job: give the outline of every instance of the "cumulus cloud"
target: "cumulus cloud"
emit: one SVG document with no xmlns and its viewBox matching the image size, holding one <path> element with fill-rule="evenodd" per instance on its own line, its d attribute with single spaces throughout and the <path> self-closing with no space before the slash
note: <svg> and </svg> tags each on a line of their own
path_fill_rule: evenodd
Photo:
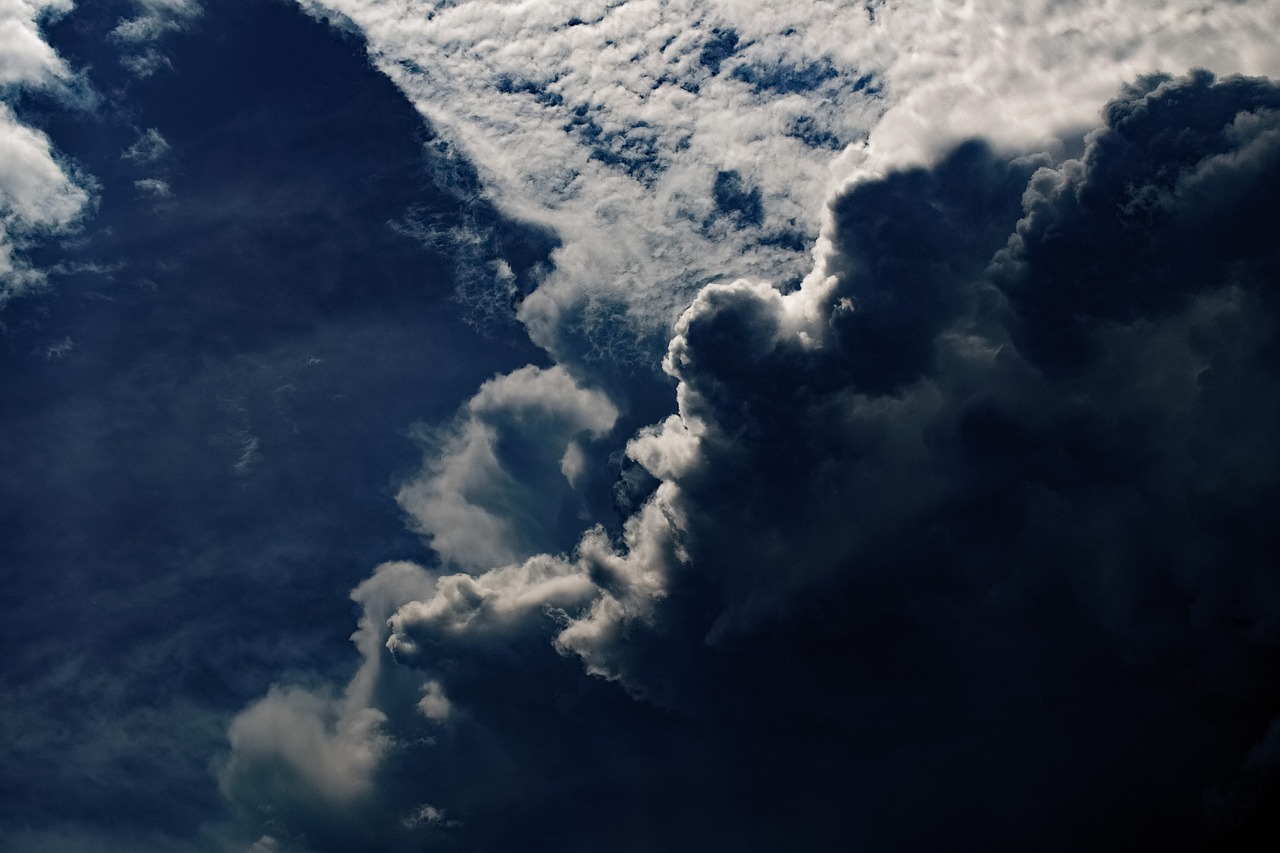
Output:
<svg viewBox="0 0 1280 853">
<path fill-rule="evenodd" d="M 446 562 L 465 568 L 485 568 L 517 561 L 553 546 L 557 521 L 576 478 L 573 459 L 581 466 L 579 438 L 600 438 L 609 432 L 619 412 L 601 391 L 580 387 L 563 367 L 544 369 L 530 366 L 486 382 L 450 426 L 422 433 L 430 451 L 423 471 L 401 489 L 397 498 L 419 531 L 429 536 L 432 547 Z"/>
<path fill-rule="evenodd" d="M 1106 108 L 1107 126 L 1091 135 L 1084 156 L 1052 167 L 1037 158 L 1005 159 L 980 143 L 961 146 L 933 168 L 902 171 L 851 188 L 832 202 L 832 253 L 800 291 L 784 296 L 768 286 L 743 282 L 706 288 L 678 323 L 665 366 L 679 382 L 680 415 L 633 441 L 629 453 L 673 490 L 693 564 L 717 577 L 725 607 L 714 630 L 747 630 L 784 612 L 806 589 L 961 559 L 966 582 L 997 587 L 1058 573 L 1110 624 L 1144 649 L 1171 626 L 1146 623 L 1172 617 L 1141 598 L 1163 583 L 1195 603 L 1197 632 L 1245 621 L 1247 637 L 1273 639 L 1275 615 L 1259 544 L 1213 532 L 1226 512 L 1238 528 L 1261 532 L 1279 462 L 1268 438 L 1276 423 L 1272 326 L 1277 269 L 1270 234 L 1280 159 L 1268 143 L 1278 90 L 1268 81 L 1232 77 L 1219 83 L 1203 71 L 1187 79 L 1145 78 Z M 1211 171 L 1218 194 L 1212 204 L 1183 192 Z"/>
<path fill-rule="evenodd" d="M 630 828 L 636 847 L 705 850 L 708 837 L 771 850 L 802 839 L 811 849 L 937 849 L 939 825 L 985 849 L 1034 847 L 1048 837 L 1078 848 L 1150 842 L 1151 814 L 1178 813 L 1175 841 L 1203 828 L 1184 806 L 1213 783 L 1196 764 L 1211 748 L 1162 739 L 1161 731 L 1213 731 L 1221 721 L 1190 706 L 1208 694 L 1251 727 L 1275 717 L 1258 680 L 1280 645 L 1280 606 L 1270 525 L 1280 481 L 1276 281 L 1277 87 L 1250 74 L 1280 74 L 1280 9 L 1269 3 L 736 3 L 642 0 L 605 4 L 303 0 L 304 9 L 364 35 L 371 55 L 453 149 L 476 165 L 474 189 L 542 235 L 552 266 L 519 273 L 501 265 L 463 298 L 514 300 L 528 334 L 561 364 L 494 378 L 444 427 L 422 431 L 427 461 L 397 497 L 440 564 L 384 566 L 362 589 L 361 669 L 342 696 L 279 689 L 239 718 L 232 765 L 301 775 L 323 790 L 324 769 L 247 737 L 286 717 L 368 784 L 345 842 L 325 842 L 326 820 L 299 811 L 285 822 L 318 849 L 396 843 L 456 820 L 440 849 L 503 849 L 537 825 L 546 849 L 600 849 L 618 839 L 569 813 L 588 806 Z M 647 356 L 662 338 L 677 411 L 627 441 L 628 517 L 617 522 L 572 514 L 628 401 L 621 362 Z M 1120 790 L 1167 750 L 1178 768 L 1147 792 L 1152 807 L 1122 814 L 1095 793 Z M 680 811 L 684 799 L 654 781 L 684 774 L 708 807 L 662 827 L 636 815 Z M 242 781 L 228 787 L 234 803 L 279 802 L 285 796 Z M 1093 678 L 1108 707 L 1090 708 L 1072 688 Z M 1057 779 L 1066 795 L 1011 784 L 1022 777 Z M 1214 67 L 1176 79 L 1155 71 Z M 1091 800 L 1083 818 L 1060 805 Z"/>
<path fill-rule="evenodd" d="M 333 700 L 302 689 L 282 689 L 273 692 L 238 716 L 229 731 L 229 740 L 237 762 L 227 771 L 232 785 L 245 784 L 240 780 L 249 772 L 242 767 L 247 764 L 290 767 L 299 777 L 264 781 L 265 791 L 256 792 L 260 798 L 287 797 L 310 787 L 324 802 L 340 805 L 348 803 L 369 790 L 369 775 L 388 744 L 378 731 L 386 717 L 374 709 L 361 708 L 346 714 Z"/>
<path fill-rule="evenodd" d="M 362 665 L 340 696 L 325 688 L 313 689 L 296 685 L 277 688 L 235 717 L 227 733 L 231 751 L 219 773 L 222 792 L 250 824 L 261 829 L 280 824 L 324 825 L 342 837 L 369 802 L 380 761 L 396 748 L 396 740 L 387 728 L 387 715 L 376 706 L 384 661 L 385 623 L 396 606 L 430 591 L 433 582 L 420 567 L 405 563 L 387 563 L 351 593 L 363 613 L 358 631 L 351 637 L 362 656 Z M 428 684 L 420 706 L 427 718 L 440 719 L 447 711 L 447 701 L 438 685 Z M 354 831 L 368 833 L 368 826 Z"/>
<path fill-rule="evenodd" d="M 937 849 L 931 826 L 961 827 L 976 848 L 1024 848 L 1053 837 L 1068 846 L 1124 848 L 1156 833 L 1182 844 L 1204 838 L 1194 805 L 1201 795 L 1214 821 L 1212 778 L 1199 760 L 1224 757 L 1188 732 L 1218 732 L 1224 715 L 1255 727 L 1226 766 L 1270 762 L 1269 667 L 1280 649 L 1280 587 L 1275 578 L 1280 366 L 1275 233 L 1280 151 L 1275 144 L 1276 85 L 1257 77 L 1145 76 L 1125 87 L 1075 158 L 1059 147 L 1022 157 L 977 140 L 954 146 L 929 163 L 863 173 L 830 202 L 818 264 L 797 290 L 753 279 L 704 286 L 675 325 L 663 368 L 677 382 L 677 413 L 640 431 L 626 453 L 658 482 L 645 504 L 616 531 L 593 527 L 568 553 L 525 554 L 486 571 L 384 567 L 363 589 L 362 666 L 350 691 L 388 726 L 456 727 L 416 783 L 401 775 L 402 802 L 427 802 L 463 823 L 454 831 L 483 847 L 482 815 L 506 814 L 504 826 L 553 826 L 556 812 L 516 817 L 511 803 L 547 791 L 627 820 L 634 811 L 583 791 L 594 784 L 619 791 L 688 755 L 712 756 L 692 773 L 710 804 L 673 840 L 662 827 L 636 825 L 634 837 L 666 849 L 694 849 L 692 827 L 752 833 L 768 849 L 769 820 L 744 804 L 769 793 L 816 849 Z M 558 477 L 574 434 L 604 433 L 616 417 L 558 368 L 490 382 L 442 441 L 423 482 L 505 471 L 488 437 L 454 470 L 446 460 L 465 458 L 469 436 L 498 416 L 518 436 L 522 417 L 561 419 L 538 457 L 539 477 Z M 586 672 L 618 682 L 660 716 L 612 706 L 586 723 L 567 697 L 586 689 L 562 665 L 577 659 Z M 618 739 L 626 765 L 591 763 L 591 782 L 560 784 L 541 762 L 564 768 L 587 757 L 601 732 Z M 1151 761 L 1168 759 L 1169 778 L 1145 783 L 1143 806 L 1126 811 L 1097 796 L 1149 776 Z M 609 834 L 582 821 L 554 849 L 599 849 Z M 464 519 L 480 508 L 504 545 L 514 540 L 488 497 L 456 504 Z M 409 677 L 411 690 L 353 686 Z M 1054 778 L 1053 794 L 1010 780 Z M 1264 803 L 1270 789 L 1249 789 L 1244 808 Z M 462 539 L 448 560 L 466 565 Z M 394 589 L 372 607 L 371 589 Z M 525 746 L 554 733 L 544 751 Z"/>
</svg>

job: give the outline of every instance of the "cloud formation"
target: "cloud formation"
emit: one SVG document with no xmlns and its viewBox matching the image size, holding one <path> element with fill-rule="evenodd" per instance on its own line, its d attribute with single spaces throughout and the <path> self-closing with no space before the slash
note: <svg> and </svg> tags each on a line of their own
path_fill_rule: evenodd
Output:
<svg viewBox="0 0 1280 853">
<path fill-rule="evenodd" d="M 1052 839 L 1064 849 L 1123 849 L 1155 840 L 1167 849 L 1236 847 L 1265 822 L 1275 698 L 1268 675 L 1280 657 L 1280 594 L 1272 520 L 1280 509 L 1280 362 L 1276 191 L 1280 189 L 1279 88 L 1268 80 L 1197 73 L 1138 77 L 1108 104 L 1079 156 L 1007 153 L 985 141 L 962 142 L 926 164 L 862 171 L 829 204 L 817 266 L 797 290 L 750 279 L 704 286 L 678 320 L 662 367 L 677 383 L 677 413 L 634 436 L 625 451 L 657 484 L 620 529 L 593 527 L 568 554 L 530 554 L 488 571 L 451 550 L 445 556 L 467 572 L 386 565 L 356 593 L 366 608 L 357 642 L 366 661 L 357 679 L 418 679 L 413 690 L 389 686 L 357 704 L 385 715 L 386 730 L 433 731 L 429 745 L 401 737 L 378 764 L 383 802 L 427 803 L 461 822 L 433 839 L 440 849 L 499 849 L 523 837 L 529 849 L 595 849 L 617 843 L 616 826 L 640 849 L 704 850 L 709 837 L 775 850 L 780 826 L 811 849 L 937 849 L 943 837 L 965 849 L 1028 848 Z M 450 432 L 439 460 L 457 459 L 490 410 L 481 405 Z M 260 773 L 304 772 L 299 761 L 234 750 L 232 759 Z M 368 831 L 364 845 L 406 846 L 409 821 Z M 288 826 L 309 849 L 343 849 L 305 819 Z M 587 420 L 577 415 L 549 441 L 543 471 Z M 576 413 L 585 392 L 563 374 L 565 404 Z M 697 787 L 698 815 L 685 811 L 687 790 L 675 778 Z M 546 371 L 521 375 L 534 391 L 551 382 Z M 558 411 L 523 382 L 536 412 Z M 1229 775 L 1243 767 L 1253 788 L 1230 788 Z M 612 696 L 581 670 L 625 687 Z M 480 394 L 507 399 L 505 377 Z"/>
<path fill-rule="evenodd" d="M 65 63 L 43 39 L 40 32 L 40 23 L 48 17 L 68 12 L 73 5 L 67 0 L 54 0 L 50 2 L 33 2 L 29 0 L 6 0 L 0 7 L 0 72 L 0 86 L 48 85 L 66 79 L 71 74 Z"/>
<path fill-rule="evenodd" d="M 44 283 L 46 275 L 33 267 L 22 257 L 21 250 L 33 241 L 71 228 L 91 199 L 87 178 L 75 176 L 57 157 L 46 134 L 21 122 L 6 101 L 0 102 L 0 307 L 15 295 Z M 41 37 L 40 24 L 49 17 L 69 11 L 70 2 L 30 2 L 26 0 L 6 0 L 0 4 L 0 97 L 7 99 L 23 89 L 54 88 L 67 84 L 72 75 L 66 64 Z"/>
<path fill-rule="evenodd" d="M 802 277 L 830 187 L 846 177 L 928 162 L 966 138 L 982 136 L 999 148 L 1040 148 L 1065 131 L 1092 126 L 1098 105 L 1138 73 L 1203 66 L 1225 73 L 1280 74 L 1280 14 L 1273 4 L 1144 3 L 1099 0 L 1073 4 L 1004 2 L 973 4 L 718 2 L 714 0 L 631 0 L 622 3 L 384 2 L 306 0 L 303 7 L 362 32 L 372 57 L 440 133 L 477 167 L 485 194 L 508 214 L 552 227 L 563 242 L 554 252 L 554 267 L 518 310 L 533 339 L 562 358 L 617 357 L 662 335 L 702 285 L 747 276 L 781 282 Z"/>
<path fill-rule="evenodd" d="M 602 392 L 580 387 L 561 366 L 544 370 L 530 366 L 486 382 L 467 404 L 453 425 L 423 434 L 431 452 L 422 473 L 401 488 L 397 499 L 412 519 L 416 529 L 430 537 L 431 548 L 447 563 L 468 569 L 483 568 L 514 562 L 553 547 L 557 521 L 583 462 L 581 441 L 602 438 L 613 426 L 619 413 Z"/>
<path fill-rule="evenodd" d="M 121 18 L 108 37 L 123 47 L 119 62 L 134 76 L 144 78 L 173 65 L 170 57 L 158 48 L 157 44 L 162 37 L 187 27 L 202 11 L 196 0 L 131 0 L 136 13 L 131 18 Z"/>
<path fill-rule="evenodd" d="M 8 105 L 0 102 L 0 305 L 22 292 L 45 283 L 45 274 L 32 266 L 21 256 L 21 250 L 36 239 L 67 231 L 73 227 L 91 199 L 84 177 L 76 180 L 58 160 L 46 135 L 20 122 Z"/>
</svg>

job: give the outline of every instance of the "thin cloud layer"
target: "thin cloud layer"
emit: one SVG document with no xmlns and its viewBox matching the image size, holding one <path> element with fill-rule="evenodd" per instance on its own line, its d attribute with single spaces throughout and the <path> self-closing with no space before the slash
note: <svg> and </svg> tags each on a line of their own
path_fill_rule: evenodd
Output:
<svg viewBox="0 0 1280 853">
<path fill-rule="evenodd" d="M 1280 73 L 1280 14 L 1273 4 L 1134 3 L 1129 2 L 948 4 L 729 2 L 706 0 L 635 0 L 620 3 L 382 2 L 306 0 L 303 7 L 361 31 L 375 60 L 446 140 L 477 165 L 485 193 L 507 213 L 552 227 L 564 243 L 554 252 L 554 267 L 519 309 L 533 339 L 563 358 L 633 354 L 637 341 L 662 335 L 703 284 L 746 276 L 783 282 L 805 274 L 824 199 L 834 180 L 930 160 L 965 138 L 983 136 L 999 148 L 1038 149 L 1066 130 L 1092 126 L 1098 105 L 1139 73 L 1202 66 L 1224 73 Z"/>
<path fill-rule="evenodd" d="M 361 707 L 386 716 L 374 801 L 403 819 L 373 826 L 374 807 L 352 809 L 361 845 L 403 850 L 426 840 L 441 850 L 534 849 L 704 849 L 713 837 L 746 849 L 774 849 L 788 837 L 813 849 L 1023 849 L 1053 843 L 1065 848 L 1243 849 L 1275 801 L 1271 678 L 1280 653 L 1280 596 L 1272 520 L 1280 509 L 1280 362 L 1276 190 L 1280 190 L 1279 89 L 1269 80 L 1196 74 L 1140 77 L 1108 104 L 1079 157 L 1008 155 L 982 141 L 955 146 L 935 162 L 863 176 L 832 199 L 819 266 L 795 292 L 748 280 L 704 287 L 677 322 L 663 367 L 677 382 L 678 413 L 635 436 L 626 451 L 658 484 L 621 530 L 591 529 L 575 549 L 472 574 L 386 565 L 361 589 L 386 591 L 366 612 L 356 644 L 383 684 Z M 305 818 L 283 828 L 300 849 L 348 849 Z M 307 771 L 299 761 L 234 751 L 248 776 Z M 425 803 L 459 823 L 413 822 Z M 435 715 L 422 713 L 423 697 L 448 698 Z M 281 795 L 256 791 L 261 809 L 277 808 Z M 266 729 L 247 711 L 237 730 Z"/>
<path fill-rule="evenodd" d="M 482 4 L 306 4 L 307 8 L 355 23 L 368 41 L 371 54 L 441 134 L 477 166 L 485 193 L 508 214 L 552 227 L 563 242 L 553 255 L 554 267 L 519 310 L 535 341 L 564 355 L 635 356 L 637 342 L 664 331 L 698 287 L 716 278 L 751 273 L 783 280 L 802 276 L 820 212 L 813 200 L 824 196 L 832 152 L 865 135 L 881 112 L 881 80 L 858 67 L 867 57 L 814 50 L 811 21 L 799 20 L 788 36 L 756 30 L 771 23 L 758 9 L 700 3 Z M 837 18 L 856 32 L 867 24 L 866 12 Z"/>
</svg>

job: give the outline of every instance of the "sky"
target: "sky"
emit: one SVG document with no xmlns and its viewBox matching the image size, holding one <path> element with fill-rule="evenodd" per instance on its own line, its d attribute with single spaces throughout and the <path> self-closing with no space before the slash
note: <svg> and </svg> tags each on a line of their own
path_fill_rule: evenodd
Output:
<svg viewBox="0 0 1280 853">
<path fill-rule="evenodd" d="M 787 0 L 236 0 L 0 0 L 0 757 L 0 849 L 24 853 L 518 853 L 594 851 L 1265 851 L 1280 845 L 1280 174 L 1280 2 L 1164 0 Z"/>
</svg>

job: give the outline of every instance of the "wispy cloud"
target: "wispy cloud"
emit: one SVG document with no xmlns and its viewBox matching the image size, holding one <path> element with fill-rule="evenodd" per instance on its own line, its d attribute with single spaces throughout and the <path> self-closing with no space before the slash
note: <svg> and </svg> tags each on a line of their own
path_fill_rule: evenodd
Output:
<svg viewBox="0 0 1280 853">
<path fill-rule="evenodd" d="M 156 128 L 149 128 L 139 134 L 138 139 L 120 155 L 126 160 L 141 164 L 150 164 L 161 160 L 170 154 L 171 146 Z"/>
<path fill-rule="evenodd" d="M 164 68 L 171 67 L 172 59 L 155 45 L 164 36 L 186 27 L 203 12 L 196 0 L 133 0 L 135 15 L 129 18 L 122 18 L 108 36 L 125 49 L 120 59 L 123 66 L 137 77 L 147 77 Z"/>
</svg>

